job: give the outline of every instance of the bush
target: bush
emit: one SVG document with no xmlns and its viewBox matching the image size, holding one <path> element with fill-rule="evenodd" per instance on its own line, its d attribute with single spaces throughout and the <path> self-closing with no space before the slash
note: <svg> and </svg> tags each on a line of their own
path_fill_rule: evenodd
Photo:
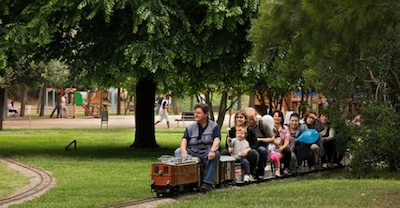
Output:
<svg viewBox="0 0 400 208">
<path fill-rule="evenodd" d="M 352 167 L 355 174 L 359 177 L 364 177 L 369 170 L 386 167 L 390 170 L 399 170 L 400 160 L 397 153 L 400 152 L 400 140 L 398 139 L 400 134 L 400 117 L 393 107 L 390 106 L 383 103 L 369 103 L 359 111 L 362 116 L 361 124 L 352 126 L 352 135 L 351 143 L 349 144 L 353 154 Z"/>
</svg>

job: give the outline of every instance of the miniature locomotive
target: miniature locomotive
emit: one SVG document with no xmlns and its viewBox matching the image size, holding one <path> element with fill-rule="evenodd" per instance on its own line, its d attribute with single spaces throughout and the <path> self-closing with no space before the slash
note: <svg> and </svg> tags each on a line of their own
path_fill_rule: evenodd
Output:
<svg viewBox="0 0 400 208">
<path fill-rule="evenodd" d="M 158 197 L 163 196 L 174 195 L 185 192 L 189 192 L 194 190 L 198 190 L 201 184 L 201 178 L 203 170 L 203 166 L 196 157 L 183 157 L 185 158 L 178 157 L 166 156 L 159 157 L 160 161 L 151 165 L 151 191 L 156 193 Z M 214 184 L 217 186 L 223 185 L 234 184 L 236 179 L 235 172 L 235 158 L 228 156 L 221 156 L 219 165 L 215 174 Z"/>
</svg>

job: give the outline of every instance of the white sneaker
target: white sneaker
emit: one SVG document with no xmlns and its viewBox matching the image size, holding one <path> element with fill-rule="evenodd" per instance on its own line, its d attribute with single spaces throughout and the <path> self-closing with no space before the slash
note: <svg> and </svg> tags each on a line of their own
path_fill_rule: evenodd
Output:
<svg viewBox="0 0 400 208">
<path fill-rule="evenodd" d="M 275 172 L 275 176 L 278 177 L 280 177 L 281 176 L 280 171 L 281 170 L 276 170 Z"/>
<path fill-rule="evenodd" d="M 328 168 L 327 163 L 323 163 L 322 166 L 323 168 L 327 168 L 327 166 Z"/>
<path fill-rule="evenodd" d="M 252 182 L 256 181 L 252 175 L 249 175 L 250 181 L 251 182 Z"/>
<path fill-rule="evenodd" d="M 245 176 L 244 174 L 244 178 L 243 181 L 245 182 L 249 182 L 250 181 L 250 177 L 247 173 Z"/>
</svg>

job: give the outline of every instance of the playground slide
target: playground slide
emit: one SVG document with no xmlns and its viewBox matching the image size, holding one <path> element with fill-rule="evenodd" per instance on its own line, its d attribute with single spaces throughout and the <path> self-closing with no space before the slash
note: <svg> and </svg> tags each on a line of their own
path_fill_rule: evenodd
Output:
<svg viewBox="0 0 400 208">
<path fill-rule="evenodd" d="M 88 116 L 91 116 L 95 118 L 100 118 L 100 116 L 98 115 L 94 115 L 85 105 L 81 105 L 82 107 L 85 111 Z"/>
</svg>

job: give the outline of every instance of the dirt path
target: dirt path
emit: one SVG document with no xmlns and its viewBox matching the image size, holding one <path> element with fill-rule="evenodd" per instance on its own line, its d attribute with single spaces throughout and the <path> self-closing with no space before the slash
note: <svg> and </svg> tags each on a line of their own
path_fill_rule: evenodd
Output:
<svg viewBox="0 0 400 208">
<path fill-rule="evenodd" d="M 11 128 L 15 129 L 16 128 L 78 128 L 97 129 L 101 128 L 101 119 L 99 118 L 79 117 L 75 119 L 63 119 L 44 117 L 33 117 L 30 119 L 27 117 L 22 117 L 18 118 L 7 118 L 3 122 L 3 129 Z M 133 115 L 110 115 L 109 117 L 108 128 L 135 128 L 135 119 Z M 170 128 L 177 128 L 177 122 L 174 120 L 180 118 L 180 115 L 170 115 Z M 166 122 L 165 120 L 160 123 L 156 125 L 156 129 L 161 128 L 167 128 Z M 229 120 L 229 116 L 225 116 L 224 127 L 228 127 Z M 186 121 L 185 124 L 186 126 L 195 121 Z M 183 122 L 179 122 L 179 127 L 183 127 Z M 155 116 L 155 120 L 158 120 L 158 116 Z M 103 128 L 107 127 L 103 123 Z"/>
</svg>

